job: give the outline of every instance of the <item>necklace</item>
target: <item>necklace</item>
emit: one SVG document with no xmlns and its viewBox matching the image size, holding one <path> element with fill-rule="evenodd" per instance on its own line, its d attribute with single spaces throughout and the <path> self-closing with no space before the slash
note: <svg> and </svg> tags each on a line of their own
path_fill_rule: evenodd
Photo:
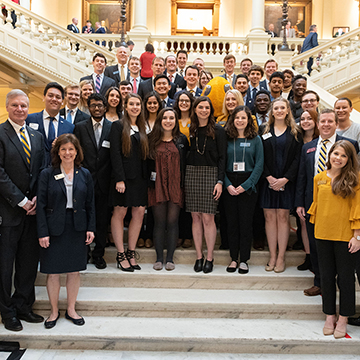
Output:
<svg viewBox="0 0 360 360">
<path fill-rule="evenodd" d="M 205 151 L 207 139 L 207 136 L 205 136 L 205 142 L 204 140 L 203 150 L 201 151 L 199 150 L 198 143 L 198 132 L 196 135 L 196 146 L 197 152 L 201 155 L 203 155 Z"/>
</svg>

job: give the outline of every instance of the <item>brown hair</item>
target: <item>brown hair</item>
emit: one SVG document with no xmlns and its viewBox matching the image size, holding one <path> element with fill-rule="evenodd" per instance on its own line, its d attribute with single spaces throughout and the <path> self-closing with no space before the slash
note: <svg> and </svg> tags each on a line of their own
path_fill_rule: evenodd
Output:
<svg viewBox="0 0 360 360">
<path fill-rule="evenodd" d="M 233 59 L 236 63 L 236 59 L 234 55 L 230 54 L 229 54 L 225 56 L 223 60 L 223 62 L 224 64 L 226 60 L 227 61 L 231 59 Z"/>
<path fill-rule="evenodd" d="M 264 71 L 262 67 L 258 65 L 252 65 L 249 70 L 248 75 L 248 76 L 252 73 L 250 72 L 257 71 L 261 73 L 261 77 L 263 77 L 264 73 Z"/>
<path fill-rule="evenodd" d="M 54 145 L 51 150 L 52 166 L 56 168 L 60 168 L 61 160 L 59 154 L 58 154 L 61 146 L 71 142 L 74 146 L 77 152 L 76 159 L 75 157 L 74 163 L 75 167 L 80 167 L 84 157 L 82 149 L 79 141 L 75 135 L 67 133 L 68 134 L 63 134 L 59 136 L 56 140 Z"/>
<path fill-rule="evenodd" d="M 146 161 L 149 151 L 148 139 L 146 133 L 146 127 L 143 112 L 143 107 L 141 99 L 139 95 L 133 93 L 129 93 L 126 97 L 124 103 L 124 116 L 122 119 L 123 126 L 122 137 L 122 151 L 125 157 L 129 157 L 131 150 L 131 139 L 130 135 L 131 125 L 131 120 L 126 109 L 128 103 L 130 98 L 135 98 L 139 100 L 141 105 L 141 111 L 136 120 L 136 124 L 139 130 L 141 151 L 142 159 Z"/>
<path fill-rule="evenodd" d="M 242 111 L 246 113 L 248 121 L 247 125 L 244 131 L 244 135 L 246 139 L 252 139 L 256 137 L 257 135 L 257 130 L 256 130 L 254 121 L 252 117 L 252 115 L 248 107 L 243 105 L 241 106 L 237 106 L 234 110 L 232 114 L 230 116 L 225 126 L 226 134 L 227 132 L 228 137 L 232 139 L 236 139 L 238 136 L 238 131 L 235 126 L 234 123 L 235 118 L 237 114 L 238 113 Z"/>
<path fill-rule="evenodd" d="M 214 139 L 215 139 L 215 126 L 214 109 L 210 99 L 209 98 L 204 96 L 200 96 L 195 100 L 192 108 L 192 112 L 190 118 L 191 118 L 191 122 L 189 130 L 190 136 L 194 136 L 198 129 L 199 125 L 199 121 L 195 111 L 200 102 L 204 102 L 204 101 L 210 104 L 210 115 L 208 119 L 206 135 Z"/>
<path fill-rule="evenodd" d="M 311 118 L 315 125 L 312 139 L 315 139 L 319 137 L 319 130 L 317 126 L 318 116 L 318 115 L 317 111 L 310 109 L 311 110 L 306 110 L 301 114 L 299 124 L 299 131 L 303 136 L 304 138 L 305 132 L 301 126 L 301 116 L 306 112 L 308 112 Z"/>
<path fill-rule="evenodd" d="M 340 140 L 335 143 L 331 148 L 328 155 L 327 169 L 331 169 L 330 157 L 333 152 L 339 147 L 343 148 L 348 158 L 346 165 L 342 168 L 340 174 L 333 179 L 331 184 L 333 193 L 340 196 L 344 198 L 350 196 L 355 197 L 355 192 L 354 188 L 358 185 L 359 181 L 359 166 L 356 152 L 354 146 L 349 141 L 345 140 Z"/>
</svg>

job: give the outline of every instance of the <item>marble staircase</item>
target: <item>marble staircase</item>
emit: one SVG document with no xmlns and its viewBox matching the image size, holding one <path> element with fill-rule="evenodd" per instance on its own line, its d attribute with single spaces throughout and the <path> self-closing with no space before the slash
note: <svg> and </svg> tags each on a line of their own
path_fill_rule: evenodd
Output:
<svg viewBox="0 0 360 360">
<path fill-rule="evenodd" d="M 75 351 L 104 350 L 120 355 L 125 351 L 131 351 L 135 360 L 139 351 L 159 352 L 161 358 L 170 358 L 166 354 L 177 352 L 203 353 L 205 358 L 210 353 L 233 354 L 271 354 L 275 356 L 297 354 L 347 354 L 360 355 L 360 328 L 348 326 L 348 338 L 337 340 L 322 335 L 324 317 L 321 311 L 321 297 L 305 297 L 302 290 L 311 286 L 313 277 L 309 271 L 297 271 L 296 266 L 305 258 L 302 251 L 287 251 L 287 269 L 283 274 L 268 273 L 263 269 L 268 257 L 268 251 L 253 251 L 248 275 L 226 273 L 225 268 L 229 262 L 228 251 L 216 250 L 214 272 L 210 274 L 194 273 L 192 269 L 195 256 L 195 249 L 176 249 L 175 256 L 176 269 L 170 272 L 164 270 L 156 272 L 151 268 L 155 257 L 154 249 L 139 249 L 141 270 L 133 273 L 125 273 L 116 268 L 114 248 L 106 248 L 107 269 L 97 270 L 92 263 L 81 276 L 82 281 L 76 309 L 87 319 L 84 327 L 76 327 L 63 317 L 66 306 L 66 289 L 61 287 L 60 298 L 61 317 L 55 329 L 47 330 L 40 324 L 24 324 L 24 330 L 19 333 L 11 333 L 0 326 L 0 340 L 19 341 L 22 348 Z M 50 310 L 45 285 L 45 276 L 39 273 L 36 284 L 36 296 L 35 311 L 47 316 Z M 360 305 L 360 291 L 358 287 L 357 298 Z"/>
</svg>

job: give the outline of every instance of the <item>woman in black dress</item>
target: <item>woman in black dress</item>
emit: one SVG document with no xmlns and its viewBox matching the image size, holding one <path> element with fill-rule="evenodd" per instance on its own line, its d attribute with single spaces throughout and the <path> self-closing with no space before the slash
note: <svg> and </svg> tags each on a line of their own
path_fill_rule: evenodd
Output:
<svg viewBox="0 0 360 360">
<path fill-rule="evenodd" d="M 58 308 L 58 303 L 60 287 L 60 273 L 67 273 L 66 287 L 67 291 L 67 309 L 64 316 L 76 325 L 81 325 L 85 323 L 84 319 L 75 312 L 75 305 L 80 283 L 80 276 L 79 271 L 87 269 L 87 246 L 93 241 L 95 228 L 95 209 L 92 177 L 88 170 L 80 167 L 83 157 L 82 149 L 77 138 L 72 134 L 64 134 L 58 137 L 51 151 L 52 159 L 52 166 L 42 171 L 39 180 L 37 199 L 37 219 L 39 242 L 41 247 L 40 264 L 40 271 L 47 274 L 47 289 L 51 307 L 51 314 L 44 324 L 46 329 L 54 327 L 60 315 Z"/>
<path fill-rule="evenodd" d="M 273 101 L 269 116 L 269 121 L 260 127 L 260 133 L 262 137 L 264 149 L 264 171 L 263 176 L 267 179 L 263 183 L 260 190 L 260 206 L 264 209 L 266 233 L 269 247 L 270 258 L 265 268 L 266 271 L 274 271 L 279 273 L 285 271 L 285 254 L 288 242 L 289 234 L 289 219 L 290 209 L 294 207 L 295 186 L 297 175 L 302 144 L 302 137 L 293 119 L 289 103 L 286 99 L 278 98 Z"/>
<path fill-rule="evenodd" d="M 225 131 L 220 125 L 215 124 L 214 112 L 212 104 L 210 99 L 206 97 L 200 97 L 195 100 L 193 110 L 191 117 L 190 134 L 190 150 L 188 154 L 185 181 L 185 194 L 186 210 L 192 214 L 193 224 L 192 222 L 193 237 L 197 255 L 197 259 L 194 268 L 195 272 L 203 271 L 207 274 L 213 270 L 213 254 L 216 238 L 216 228 L 214 215 L 216 214 L 218 201 L 221 195 L 225 173 L 225 162 L 227 141 Z M 207 248 L 207 258 L 204 265 L 204 257 L 202 251 L 202 245 L 203 235 L 205 237 Z"/>
<path fill-rule="evenodd" d="M 137 94 L 129 93 L 125 99 L 124 106 L 124 116 L 121 121 L 115 121 L 112 125 L 110 137 L 110 150 L 113 172 L 110 193 L 111 204 L 114 208 L 111 224 L 112 235 L 118 252 L 116 260 L 119 268 L 124 271 L 132 271 L 141 269 L 135 259 L 135 249 L 142 223 L 147 202 L 147 178 L 146 161 L 149 149 L 146 131 L 146 127 L 142 109 L 141 98 Z M 127 207 L 132 207 L 132 216 L 128 230 L 128 248 L 125 254 L 123 241 L 124 223 L 124 218 L 127 212 Z"/>
<path fill-rule="evenodd" d="M 116 87 L 110 87 L 107 91 L 105 95 L 107 102 L 105 117 L 110 121 L 113 122 L 121 119 L 122 115 L 122 103 L 120 90 Z"/>
<path fill-rule="evenodd" d="M 148 200 L 149 204 L 152 208 L 155 222 L 154 227 L 154 239 L 157 258 L 153 268 L 156 270 L 162 270 L 164 261 L 163 256 L 164 245 L 166 239 L 167 252 L 165 270 L 171 270 L 175 269 L 173 257 L 178 237 L 178 220 L 180 209 L 183 204 L 183 189 L 186 154 L 189 146 L 186 136 L 180 133 L 177 114 L 173 108 L 166 108 L 161 110 L 157 118 L 153 129 L 149 137 L 150 158 L 149 165 L 149 170 L 150 186 L 148 194 Z"/>
</svg>

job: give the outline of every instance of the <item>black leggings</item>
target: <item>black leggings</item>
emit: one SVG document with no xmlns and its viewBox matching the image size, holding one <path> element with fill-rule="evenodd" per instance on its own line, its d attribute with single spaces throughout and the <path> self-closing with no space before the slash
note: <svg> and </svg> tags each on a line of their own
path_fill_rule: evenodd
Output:
<svg viewBox="0 0 360 360">
<path fill-rule="evenodd" d="M 167 251 L 166 262 L 173 262 L 173 255 L 176 248 L 176 244 L 177 242 L 179 229 L 178 228 L 178 219 L 180 210 L 180 206 L 168 201 L 152 207 L 154 218 L 154 231 L 153 236 L 157 258 L 156 262 L 163 262 L 163 253 L 165 241 L 166 238 Z"/>
</svg>

